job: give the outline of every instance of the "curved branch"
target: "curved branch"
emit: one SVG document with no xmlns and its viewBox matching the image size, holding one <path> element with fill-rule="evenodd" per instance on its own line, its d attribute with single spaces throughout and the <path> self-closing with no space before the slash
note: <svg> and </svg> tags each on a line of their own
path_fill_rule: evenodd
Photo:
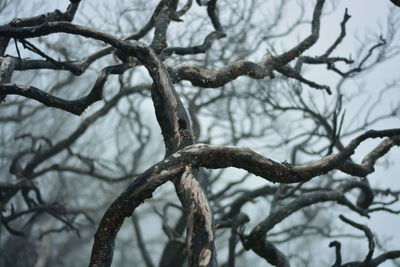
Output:
<svg viewBox="0 0 400 267">
<path fill-rule="evenodd" d="M 314 177 L 333 170 L 349 157 L 360 143 L 368 138 L 400 135 L 400 129 L 378 131 L 369 131 L 356 138 L 340 153 L 328 156 L 319 161 L 301 166 L 294 167 L 278 163 L 262 156 L 248 149 L 231 147 L 215 146 L 209 146 L 202 144 L 189 146 L 171 155 L 152 167 L 139 177 L 117 198 L 104 215 L 96 234 L 92 252 L 91 266 L 109 266 L 111 262 L 114 244 L 117 233 L 125 218 L 130 215 L 134 210 L 144 199 L 149 198 L 156 188 L 168 180 L 179 179 L 182 173 L 189 171 L 191 167 L 223 168 L 231 166 L 241 168 L 274 182 L 284 183 L 306 181 Z M 327 191 L 304 195 L 300 200 L 298 199 L 287 205 L 288 209 L 277 209 L 274 214 L 261 223 L 262 227 L 258 227 L 252 234 L 253 239 L 257 240 L 261 237 L 278 222 L 300 208 L 314 203 L 328 201 L 336 201 L 340 204 L 347 206 L 362 215 L 367 216 L 364 211 L 356 207 L 344 197 L 342 193 L 337 191 Z M 199 255 L 205 255 L 208 260 L 208 250 L 201 250 Z M 196 179 L 188 179 L 192 182 Z M 202 215 L 202 219 L 208 218 Z"/>
<path fill-rule="evenodd" d="M 81 115 L 85 109 L 93 103 L 98 101 L 102 99 L 102 89 L 95 86 L 93 90 L 86 96 L 79 99 L 73 100 L 67 100 L 54 96 L 43 91 L 33 86 L 26 86 L 14 84 L 6 84 L 0 84 L 0 94 L 7 95 L 17 95 L 24 96 L 28 98 L 33 99 L 49 107 L 53 107 L 61 109 L 67 111 L 76 115 Z"/>
<path fill-rule="evenodd" d="M 391 129 L 389 130 L 376 131 L 371 130 L 359 136 L 351 141 L 349 145 L 344 148 L 341 152 L 327 156 L 319 160 L 306 164 L 296 166 L 288 165 L 276 162 L 257 153 L 249 149 L 243 148 L 219 146 L 211 146 L 203 144 L 199 144 L 187 147 L 175 153 L 169 159 L 170 163 L 175 160 L 195 167 L 218 168 L 235 167 L 244 169 L 258 176 L 265 178 L 271 182 L 288 183 L 306 182 L 312 178 L 329 172 L 340 167 L 354 152 L 360 143 L 369 138 L 373 138 L 392 137 L 400 135 L 400 129 Z"/>
<path fill-rule="evenodd" d="M 349 219 L 342 215 L 339 215 L 339 218 L 344 222 L 358 229 L 362 230 L 365 234 L 368 240 L 369 247 L 369 251 L 363 263 L 366 264 L 367 264 L 371 261 L 373 253 L 375 248 L 375 244 L 373 235 L 371 231 L 367 226 L 359 224 Z"/>
<path fill-rule="evenodd" d="M 192 171 L 189 166 L 185 166 L 185 170 L 181 178 L 178 180 L 177 193 L 185 211 L 187 230 L 187 243 L 189 262 L 189 266 L 210 266 L 212 260 L 215 260 L 215 255 L 214 239 L 213 218 L 209 204 L 206 196 L 198 181 L 193 174 L 193 169 Z"/>
<path fill-rule="evenodd" d="M 301 42 L 297 45 L 288 51 L 278 56 L 274 57 L 274 62 L 279 65 L 285 65 L 303 53 L 304 51 L 308 49 L 316 43 L 319 37 L 320 23 L 320 19 L 323 7 L 325 0 L 318 0 L 316 5 L 314 9 L 313 18 L 311 28 L 311 34 Z"/>
<path fill-rule="evenodd" d="M 369 247 L 369 251 L 364 261 L 363 262 L 355 261 L 346 263 L 342 265 L 341 253 L 340 249 L 341 245 L 339 241 L 334 241 L 330 243 L 329 247 L 335 246 L 336 250 L 336 261 L 332 267 L 349 266 L 363 266 L 374 267 L 378 266 L 386 260 L 400 258 L 400 250 L 396 250 L 387 252 L 380 255 L 373 259 L 372 260 L 372 255 L 374 251 L 375 244 L 373 235 L 371 231 L 367 226 L 359 224 L 347 218 L 340 214 L 340 219 L 354 227 L 364 231 L 364 232 L 368 239 Z"/>
<path fill-rule="evenodd" d="M 355 176 L 362 177 L 374 172 L 374 167 L 376 160 L 383 156 L 385 154 L 394 146 L 400 146 L 400 136 L 394 136 L 384 140 L 375 148 L 363 158 L 361 164 L 357 164 L 353 162 L 349 161 L 343 162 L 339 169 L 344 172 Z"/>
<path fill-rule="evenodd" d="M 340 267 L 341 265 L 342 260 L 341 257 L 341 243 L 337 241 L 332 241 L 329 245 L 329 247 L 335 247 L 335 251 L 336 259 L 335 263 L 331 266 L 333 267 Z"/>
<path fill-rule="evenodd" d="M 217 9 L 216 4 L 217 0 L 209 0 L 207 4 L 207 12 L 210 19 L 212 23 L 215 30 L 219 32 L 223 33 L 223 28 L 219 20 L 217 13 Z"/>
<path fill-rule="evenodd" d="M 102 267 L 111 266 L 112 261 L 115 238 L 126 217 L 129 217 L 138 206 L 146 199 L 152 197 L 153 192 L 162 184 L 181 175 L 182 169 L 179 165 L 167 170 L 164 166 L 166 162 L 160 162 L 135 179 L 127 188 L 112 204 L 105 213 L 99 225 L 95 235 L 95 239 L 92 250 L 90 262 L 90 266 Z"/>
<path fill-rule="evenodd" d="M 162 56 L 169 56 L 173 54 L 181 55 L 205 53 L 211 46 L 214 41 L 224 37 L 227 35 L 225 34 L 220 32 L 214 31 L 206 36 L 205 40 L 204 40 L 203 44 L 191 47 L 169 47 L 165 48 L 162 52 Z"/>
</svg>

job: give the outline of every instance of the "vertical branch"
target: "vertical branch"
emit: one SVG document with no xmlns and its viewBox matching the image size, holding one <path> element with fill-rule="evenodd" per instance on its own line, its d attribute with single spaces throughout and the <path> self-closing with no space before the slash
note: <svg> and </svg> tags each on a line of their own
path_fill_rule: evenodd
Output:
<svg viewBox="0 0 400 267">
<path fill-rule="evenodd" d="M 187 244 L 190 266 L 209 266 L 215 259 L 214 237 L 213 230 L 213 219 L 207 198 L 194 173 L 188 165 L 187 170 L 182 177 L 178 178 L 174 182 L 176 191 L 181 202 L 185 209 L 187 232 Z M 154 53 L 154 57 L 159 63 L 159 73 L 152 78 L 159 77 L 159 80 L 154 80 L 154 84 L 152 90 L 152 96 L 158 121 L 162 130 L 166 147 L 166 155 L 169 155 L 184 147 L 193 144 L 193 133 L 189 123 L 189 119 L 185 108 L 179 98 L 163 65 Z"/>
<path fill-rule="evenodd" d="M 12 75 L 16 65 L 16 60 L 10 57 L 5 57 L 7 58 L 0 58 L 0 84 L 7 83 L 9 83 L 11 80 Z M 1 95 L 0 93 L 0 103 L 5 99 L 6 95 Z"/>
<path fill-rule="evenodd" d="M 329 247 L 335 247 L 335 252 L 336 258 L 335 263 L 331 266 L 334 267 L 340 267 L 341 265 L 342 260 L 341 257 L 341 243 L 337 241 L 332 241 L 329 245 Z"/>
<path fill-rule="evenodd" d="M 207 198 L 198 181 L 194 176 L 193 171 L 190 167 L 186 166 L 185 171 L 176 185 L 179 198 L 184 206 L 184 209 L 186 213 L 187 237 L 187 243 L 189 262 L 189 266 L 213 266 L 215 258 L 214 238 L 213 219 L 212 213 Z"/>
<path fill-rule="evenodd" d="M 147 67 L 154 81 L 152 89 L 152 97 L 158 122 L 162 131 L 166 148 L 166 156 L 170 155 L 178 150 L 190 145 L 194 144 L 193 133 L 188 114 L 179 97 L 163 64 L 156 53 L 167 47 L 166 33 L 169 23 L 176 16 L 177 0 L 165 1 L 165 7 L 160 13 L 155 24 L 155 34 L 151 47 L 155 50 L 151 54 L 156 69 Z M 175 179 L 174 183 L 176 191 L 185 211 L 187 234 L 187 247 L 190 266 L 208 266 L 216 261 L 214 244 L 213 217 L 207 198 L 193 171 L 187 166 L 187 171 L 179 178 Z"/>
</svg>

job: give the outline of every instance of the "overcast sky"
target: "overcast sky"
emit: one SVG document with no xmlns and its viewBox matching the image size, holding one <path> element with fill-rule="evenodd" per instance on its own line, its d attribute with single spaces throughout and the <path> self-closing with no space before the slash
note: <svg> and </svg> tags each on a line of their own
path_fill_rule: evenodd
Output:
<svg viewBox="0 0 400 267">
<path fill-rule="evenodd" d="M 349 0 L 335 1 L 331 0 L 330 3 L 337 3 L 337 8 L 335 12 L 323 18 L 321 27 L 320 44 L 330 45 L 340 32 L 339 24 L 343 16 L 344 10 L 347 6 L 351 18 L 347 25 L 347 36 L 338 49 L 336 53 L 346 57 L 349 51 L 354 51 L 359 45 L 355 36 L 362 39 L 366 36 L 370 36 L 382 32 L 385 36 L 385 26 L 387 17 L 396 14 L 399 16 L 400 8 L 396 7 L 388 0 Z M 373 213 L 370 220 L 357 217 L 356 221 L 365 223 L 378 233 L 380 233 L 380 237 L 389 237 L 393 236 L 393 240 L 389 242 L 387 247 L 394 249 L 400 249 L 400 215 L 392 215 L 385 213 Z M 368 94 L 362 97 L 373 99 L 377 97 L 376 92 L 385 85 L 386 82 L 399 77 L 400 73 L 400 57 L 398 56 L 381 65 L 374 71 L 363 77 Z M 400 148 L 393 148 L 389 154 L 391 164 L 390 168 L 386 170 L 383 166 L 376 166 L 376 172 L 368 176 L 370 183 L 374 185 L 379 185 L 379 188 L 389 188 L 400 189 Z M 47 3 L 41 6 L 37 13 L 38 14 L 44 11 L 52 11 L 55 7 L 63 10 L 66 5 L 67 1 L 63 0 L 57 0 L 55 1 L 46 1 Z M 359 148 L 353 158 L 359 162 L 373 146 L 381 140 L 374 140 L 365 144 Z M 391 104 L 400 101 L 400 87 L 388 94 L 385 105 L 382 105 L 382 111 Z M 373 129 L 396 128 L 400 128 L 400 118 L 384 122 L 378 125 Z M 0 14 L 0 22 L 3 24 L 13 18 L 19 9 L 13 9 L 13 11 L 5 14 Z M 323 76 L 317 72 L 313 72 L 308 75 L 317 79 L 331 78 L 331 75 Z M 359 105 L 355 105 L 346 108 L 349 115 L 356 113 L 359 109 Z M 13 0 L 17 5 L 22 3 L 27 4 L 27 0 Z M 362 84 L 362 81 L 356 80 L 353 85 L 355 87 Z M 395 266 L 390 262 L 380 266 Z M 29 4 L 33 4 L 36 0 L 28 0 Z M 395 208 L 400 209 L 400 204 Z M 351 84 L 347 88 L 352 89 Z M 368 244 L 365 242 L 365 250 Z M 359 104 L 364 103 L 360 100 Z M 396 37 L 400 38 L 400 34 Z"/>
</svg>

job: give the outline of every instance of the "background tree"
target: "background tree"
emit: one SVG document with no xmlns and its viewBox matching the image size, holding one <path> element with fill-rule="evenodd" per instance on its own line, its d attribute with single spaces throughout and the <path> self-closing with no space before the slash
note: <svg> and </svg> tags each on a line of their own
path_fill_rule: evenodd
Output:
<svg viewBox="0 0 400 267">
<path fill-rule="evenodd" d="M 332 1 L 187 1 L 73 1 L 62 11 L 55 9 L 66 1 L 4 1 L 0 3 L 1 19 L 4 25 L 0 27 L 1 167 L 0 199 L 1 217 L 1 266 L 111 266 L 186 266 L 243 266 L 251 264 L 282 266 L 375 266 L 400 258 L 400 251 L 370 229 L 365 218 L 372 220 L 387 213 L 398 219 L 399 188 L 378 185 L 379 162 L 385 167 L 393 166 L 386 154 L 400 144 L 399 113 L 399 76 L 373 79 L 380 68 L 392 66 L 400 51 L 397 29 L 400 13 L 387 1 L 387 7 L 391 9 L 380 26 L 380 31 L 358 36 L 358 41 L 345 35 L 353 12 Z M 324 26 L 324 21 L 334 21 L 331 27 Z"/>
</svg>

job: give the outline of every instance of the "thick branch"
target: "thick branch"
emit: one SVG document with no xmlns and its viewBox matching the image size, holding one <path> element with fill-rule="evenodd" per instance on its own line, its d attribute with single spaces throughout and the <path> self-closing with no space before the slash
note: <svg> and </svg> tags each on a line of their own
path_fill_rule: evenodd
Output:
<svg viewBox="0 0 400 267">
<path fill-rule="evenodd" d="M 111 262 L 113 245 L 117 233 L 126 216 L 130 216 L 133 211 L 144 199 L 149 197 L 156 188 L 167 180 L 179 178 L 182 173 L 187 172 L 190 167 L 224 168 L 232 166 L 241 168 L 274 182 L 284 183 L 305 181 L 332 170 L 348 158 L 359 144 L 367 138 L 400 135 L 400 129 L 379 131 L 370 131 L 356 138 L 340 153 L 326 157 L 319 161 L 301 166 L 293 167 L 278 163 L 262 156 L 248 149 L 231 147 L 208 146 L 203 144 L 189 146 L 173 154 L 151 168 L 133 182 L 109 208 L 99 226 L 92 252 L 92 267 L 95 263 L 99 266 L 108 266 Z M 261 231 L 265 233 L 281 220 L 302 207 L 315 203 L 326 201 L 336 201 L 340 204 L 347 206 L 359 213 L 365 215 L 363 210 L 359 209 L 353 205 L 339 191 L 328 191 L 305 196 L 301 200 L 297 200 L 289 204 L 289 209 L 278 209 L 275 216 L 270 217 L 262 223 L 263 227 L 259 227 L 257 231 Z M 208 255 L 208 250 L 201 250 L 199 255 Z M 252 236 L 259 238 L 258 233 Z M 197 180 L 189 179 L 191 183 Z M 210 236 L 207 240 L 211 240 Z"/>
<path fill-rule="evenodd" d="M 271 265 L 279 267 L 290 267 L 290 265 L 288 259 L 285 254 L 284 254 L 279 250 L 273 244 L 269 242 L 264 240 L 265 241 L 258 240 L 257 244 L 252 244 L 252 250 L 258 255 L 263 258 L 267 260 Z"/>
<path fill-rule="evenodd" d="M 177 193 L 184 208 L 186 217 L 187 233 L 187 243 L 189 262 L 190 266 L 211 266 L 211 261 L 216 259 L 214 243 L 213 216 L 206 196 L 199 183 L 188 166 L 185 166 L 185 171 L 182 176 L 177 187 Z"/>
<path fill-rule="evenodd" d="M 9 57 L 5 57 L 7 58 L 0 58 L 0 86 L 5 83 L 9 83 L 11 80 L 12 75 L 14 71 L 16 63 L 16 61 Z M 6 96 L 6 94 L 2 94 L 0 91 L 0 102 L 2 102 Z"/>
<path fill-rule="evenodd" d="M 133 211 L 147 198 L 151 198 L 154 191 L 162 184 L 169 180 L 179 176 L 182 172 L 181 166 L 176 166 L 167 170 L 164 166 L 166 162 L 161 162 L 148 170 L 143 174 L 134 180 L 127 188 L 113 203 L 107 210 L 102 219 L 99 225 L 96 233 L 91 255 L 90 266 L 97 267 L 102 267 L 111 266 L 112 261 L 115 238 L 126 217 L 131 216 Z"/>
<path fill-rule="evenodd" d="M 393 250 L 395 251 L 391 251 L 384 253 L 377 257 L 371 260 L 370 266 L 372 266 L 374 267 L 379 265 L 387 260 L 392 259 L 400 258 L 400 250 Z"/>
<path fill-rule="evenodd" d="M 239 61 L 230 64 L 216 71 L 211 71 L 195 66 L 184 64 L 180 64 L 175 66 L 170 69 L 170 73 L 174 83 L 184 80 L 190 81 L 193 85 L 206 88 L 217 88 L 222 86 L 230 82 L 240 76 L 248 76 L 257 79 L 261 79 L 270 76 L 270 72 L 262 66 L 256 63 L 248 61 Z"/>
</svg>

